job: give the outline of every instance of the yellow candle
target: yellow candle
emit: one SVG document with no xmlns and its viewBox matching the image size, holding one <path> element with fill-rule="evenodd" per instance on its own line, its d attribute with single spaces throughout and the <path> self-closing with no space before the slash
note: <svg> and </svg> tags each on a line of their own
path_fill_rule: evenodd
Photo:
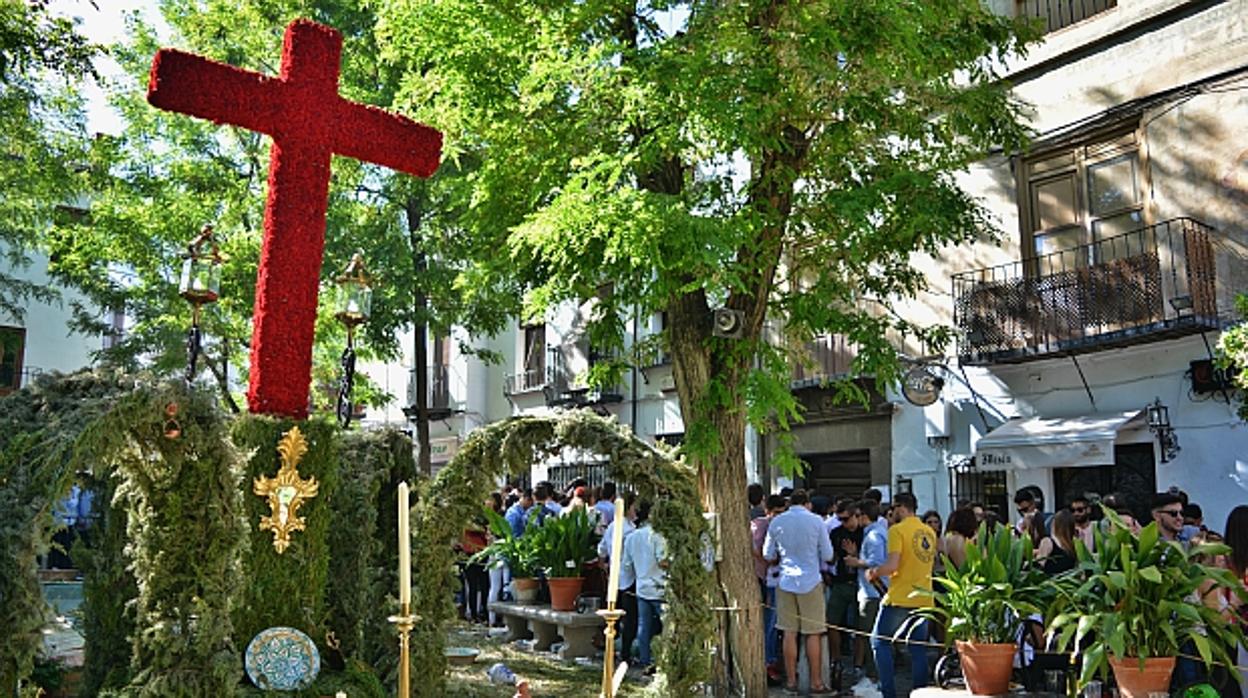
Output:
<svg viewBox="0 0 1248 698">
<path fill-rule="evenodd" d="M 622 545 L 625 513 L 624 512 L 624 502 L 623 498 L 616 498 L 615 503 L 615 512 L 613 520 L 613 529 L 607 602 L 609 608 L 615 605 L 618 593 L 620 570 L 622 563 Z"/>
<path fill-rule="evenodd" d="M 398 487 L 399 567 L 399 598 L 401 605 L 405 608 L 410 604 L 411 586 L 410 574 L 411 570 L 410 549 L 409 506 L 409 485 L 405 482 L 401 482 Z"/>
</svg>

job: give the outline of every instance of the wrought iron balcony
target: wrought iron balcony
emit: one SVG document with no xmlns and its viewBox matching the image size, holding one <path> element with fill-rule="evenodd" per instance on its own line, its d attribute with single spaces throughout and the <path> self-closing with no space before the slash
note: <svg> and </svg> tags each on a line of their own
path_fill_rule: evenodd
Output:
<svg viewBox="0 0 1248 698">
<path fill-rule="evenodd" d="M 504 394 L 509 396 L 544 389 L 548 384 L 548 371 L 544 368 L 532 368 L 516 373 L 507 375 L 504 380 Z"/>
<path fill-rule="evenodd" d="M 1013 363 L 1143 343 L 1215 329 L 1222 325 L 1217 304 L 1212 228 L 1193 219 L 1178 218 L 1079 247 L 994 267 L 954 275 L 955 324 L 959 332 L 959 355 L 963 364 Z"/>
<path fill-rule="evenodd" d="M 442 420 L 455 413 L 460 406 L 453 400 L 450 388 L 450 366 L 446 364 L 435 364 L 427 367 L 427 394 L 426 405 L 430 420 Z M 415 411 L 417 384 L 414 369 L 409 379 L 408 390 L 408 407 L 406 411 Z"/>
<path fill-rule="evenodd" d="M 1016 0 L 1016 16 L 1043 20 L 1046 33 L 1050 33 L 1084 20 L 1116 7 L 1117 0 Z"/>
<path fill-rule="evenodd" d="M 564 352 L 558 349 L 550 349 L 547 356 L 547 381 L 544 390 L 548 407 L 596 407 L 623 401 L 623 389 L 619 386 L 592 388 L 580 382 L 567 366 Z M 595 363 L 609 358 L 591 350 L 589 358 L 591 366 Z"/>
<path fill-rule="evenodd" d="M 818 337 L 804 344 L 804 350 L 811 362 L 798 362 L 794 365 L 792 378 L 793 388 L 810 386 L 827 380 L 847 376 L 851 371 L 852 363 L 857 354 L 857 350 L 844 335 L 834 334 Z"/>
</svg>

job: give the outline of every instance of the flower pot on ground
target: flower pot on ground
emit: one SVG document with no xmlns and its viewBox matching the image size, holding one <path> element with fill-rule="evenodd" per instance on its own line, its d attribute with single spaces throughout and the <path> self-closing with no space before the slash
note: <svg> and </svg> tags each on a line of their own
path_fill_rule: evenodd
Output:
<svg viewBox="0 0 1248 698">
<path fill-rule="evenodd" d="M 551 592 L 552 606 L 555 610 L 572 610 L 584 582 L 582 571 L 585 565 L 597 558 L 596 546 L 598 537 L 584 508 L 575 508 L 557 517 L 549 517 L 525 536 L 532 535 L 539 564 L 545 574 Z"/>
<path fill-rule="evenodd" d="M 1148 698 L 1157 693 L 1168 694 L 1171 679 L 1176 663 L 1175 657 L 1160 657 L 1142 660 L 1131 658 L 1109 660 L 1119 691 L 1121 698 Z"/>
<path fill-rule="evenodd" d="M 935 606 L 921 610 L 920 615 L 945 624 L 947 640 L 956 641 L 963 675 L 972 695 L 998 695 L 1008 692 L 1017 647 L 1016 641 L 1026 618 L 1039 612 L 1039 601 L 1044 597 L 1045 574 L 1034 564 L 1030 537 L 1014 537 L 1009 527 L 999 527 L 992 533 L 982 524 L 974 541 L 967 546 L 965 563 L 959 568 L 945 555 L 945 575 L 936 579 Z"/>
<path fill-rule="evenodd" d="M 1214 663 L 1235 664 L 1227 648 L 1236 648 L 1243 640 L 1243 632 L 1216 610 L 1199 602 L 1200 595 L 1229 589 L 1244 599 L 1248 594 L 1230 571 L 1197 562 L 1229 553 L 1229 548 L 1220 544 L 1203 544 L 1186 551 L 1180 544 L 1162 539 L 1155 521 L 1134 534 L 1113 510 L 1104 510 L 1111 524 L 1106 531 L 1094 530 L 1096 555 L 1091 555 L 1081 541 L 1075 541 L 1079 566 L 1055 580 L 1056 594 L 1048 611 L 1049 633 L 1055 636 L 1060 652 L 1073 647 L 1082 648 L 1081 686 L 1098 676 L 1105 679 L 1114 662 L 1124 661 L 1123 670 L 1133 666 L 1136 671 L 1123 674 L 1131 681 L 1139 677 L 1140 658 L 1169 660 L 1155 663 L 1172 668 L 1178 653 L 1198 655 L 1210 669 Z"/>
</svg>

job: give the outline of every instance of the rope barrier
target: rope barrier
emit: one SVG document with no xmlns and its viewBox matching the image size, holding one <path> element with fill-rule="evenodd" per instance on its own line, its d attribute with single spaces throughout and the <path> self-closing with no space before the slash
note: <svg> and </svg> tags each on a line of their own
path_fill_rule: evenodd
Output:
<svg viewBox="0 0 1248 698">
<path fill-rule="evenodd" d="M 830 623 L 825 618 L 814 622 L 821 623 L 826 629 L 830 629 L 853 636 L 871 638 L 876 637 L 875 631 L 866 631 Z M 943 651 L 949 649 L 947 644 L 924 640 L 917 640 L 906 638 L 897 638 L 895 634 L 889 642 L 929 647 Z M 1034 656 L 1057 657 L 1070 657 L 1072 666 L 1077 653 L 1069 652 L 1056 652 L 1032 646 Z M 1242 666 L 1232 663 L 1213 661 L 1209 666 L 1216 666 L 1241 672 L 1248 672 L 1248 666 Z M 745 610 L 738 606 L 730 607 L 713 607 L 709 610 L 720 612 L 738 612 Z M 1204 658 L 1177 652 L 1176 657 L 1204 663 Z M 774 606 L 761 602 L 759 607 L 777 612 Z M 810 617 L 798 615 L 799 621 L 808 621 L 815 620 Z"/>
</svg>

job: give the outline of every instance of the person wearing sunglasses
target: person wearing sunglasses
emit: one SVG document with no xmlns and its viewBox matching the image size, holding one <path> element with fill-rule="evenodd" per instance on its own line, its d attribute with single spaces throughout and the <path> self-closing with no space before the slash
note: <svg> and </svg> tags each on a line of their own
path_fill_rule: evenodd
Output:
<svg viewBox="0 0 1248 698">
<path fill-rule="evenodd" d="M 1153 519 L 1157 524 L 1161 537 L 1166 540 L 1184 543 L 1181 535 L 1184 523 L 1183 518 L 1183 505 L 1181 499 L 1177 495 L 1167 492 L 1154 494 L 1151 510 Z"/>
</svg>

